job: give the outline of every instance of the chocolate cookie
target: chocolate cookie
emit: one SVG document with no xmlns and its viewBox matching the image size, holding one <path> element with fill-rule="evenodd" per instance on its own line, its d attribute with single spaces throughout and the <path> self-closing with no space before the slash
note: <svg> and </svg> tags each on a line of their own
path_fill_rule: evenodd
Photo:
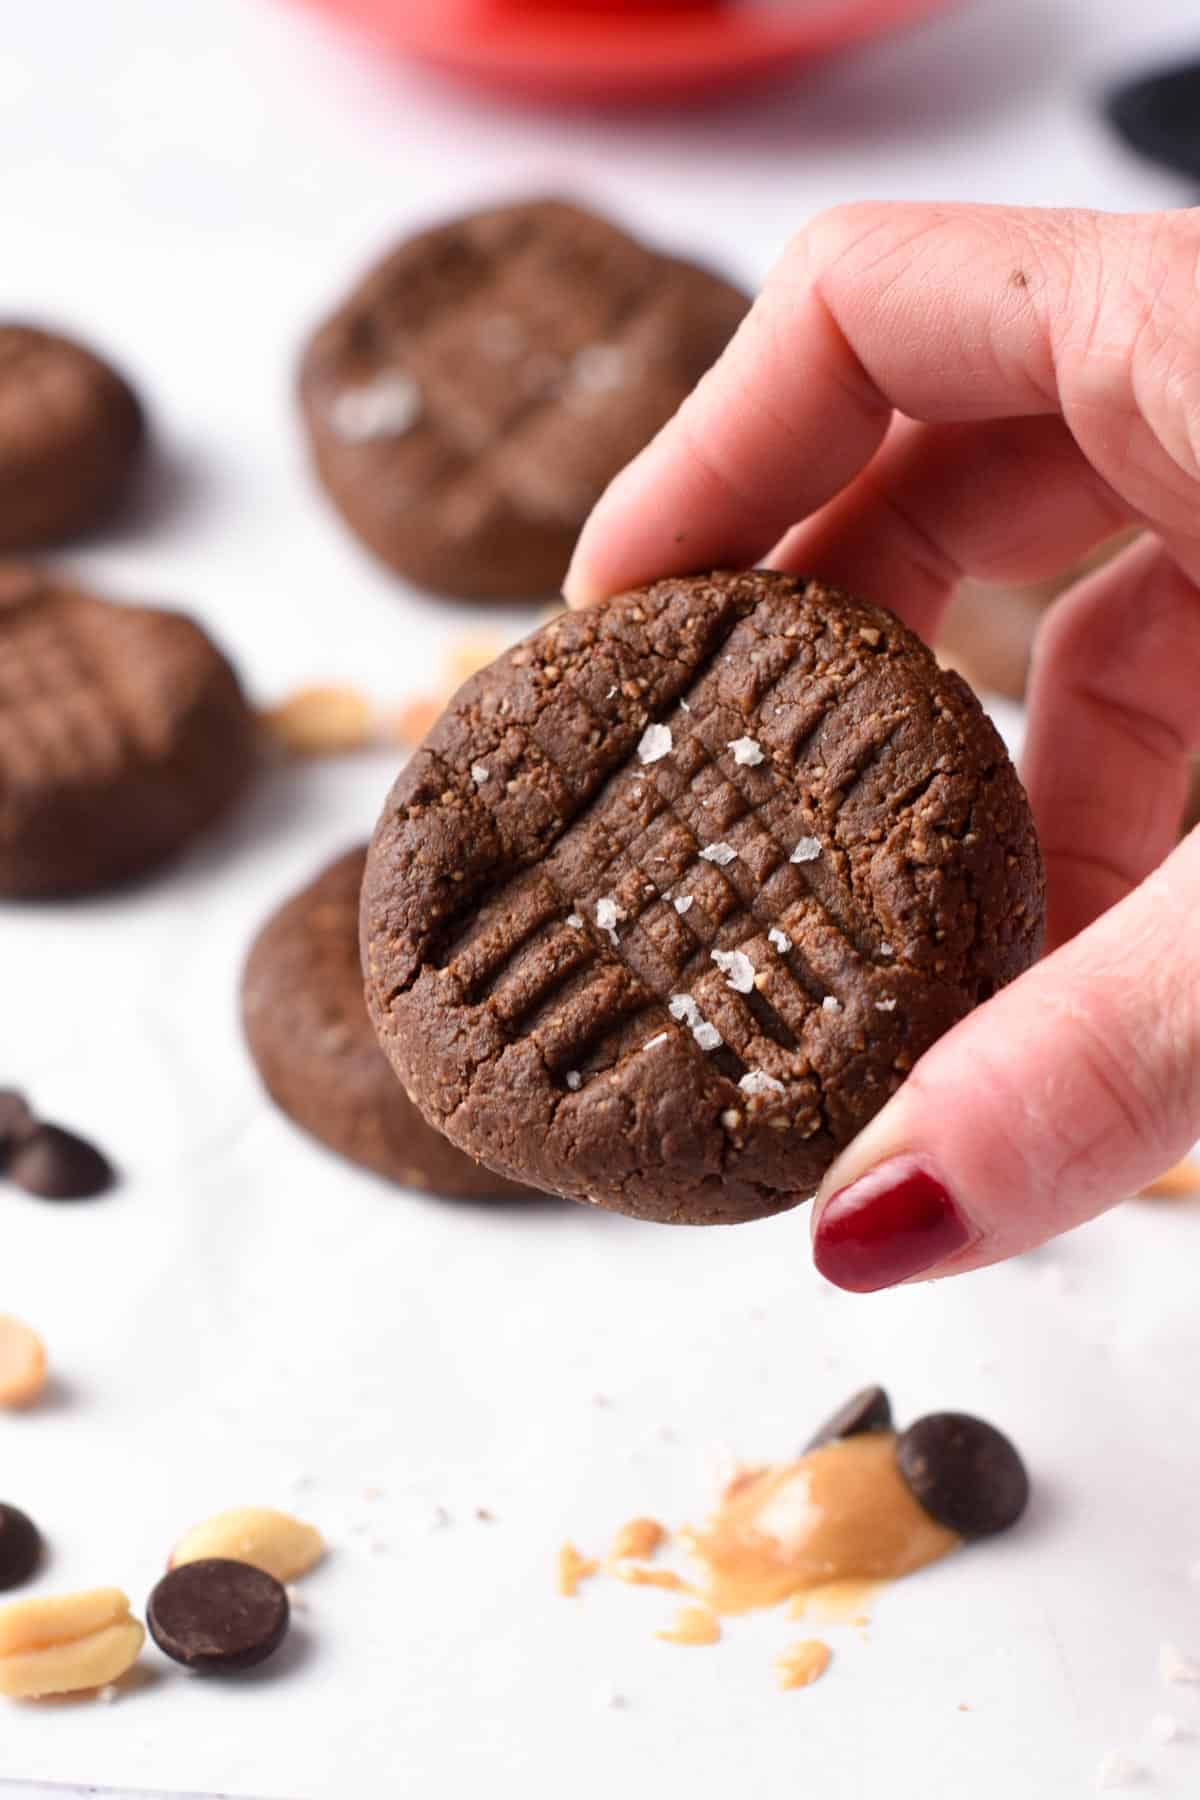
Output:
<svg viewBox="0 0 1200 1800">
<path fill-rule="evenodd" d="M 812 1194 L 825 1170 L 940 1034 L 1033 961 L 1042 931 L 1044 875 L 1027 801 L 1000 739 L 968 688 L 887 612 L 795 576 L 753 572 L 663 580 L 592 612 L 561 616 L 466 683 L 393 787 L 369 850 L 362 923 L 367 999 L 387 1055 L 427 1118 L 500 1172 L 597 1204 L 670 1222 L 731 1222 L 777 1212 Z"/>
<path fill-rule="evenodd" d="M 28 565 L 0 563 L 0 895 L 25 897 L 63 895 L 102 888 L 139 876 L 170 856 L 228 808 L 248 782 L 254 762 L 254 722 L 231 666 L 199 627 L 183 615 L 104 601 Z"/>
<path fill-rule="evenodd" d="M 742 293 L 700 268 L 653 252 L 601 218 L 560 201 L 542 201 L 481 212 L 422 234 L 399 247 L 369 274 L 313 339 L 302 362 L 300 392 L 318 473 L 346 521 L 377 554 L 412 581 L 441 593 L 477 598 L 536 596 L 559 588 L 578 530 L 609 479 L 657 432 L 724 347 L 749 305 Z"/>
<path fill-rule="evenodd" d="M 271 916 L 250 950 L 242 981 L 243 1024 L 250 1050 L 268 1093 L 291 1119 L 336 1152 L 402 1185 L 449 1197 L 528 1197 L 456 1149 L 427 1124 L 408 1098 L 379 1047 L 365 1007 L 358 944 L 359 899 L 366 854 L 365 845 L 346 853 Z"/>
<path fill-rule="evenodd" d="M 110 512 L 122 493 L 142 447 L 145 432 L 143 411 L 135 394 L 122 377 L 89 350 L 72 340 L 23 324 L 0 324 L 0 550 L 35 548 L 88 529 Z"/>
</svg>

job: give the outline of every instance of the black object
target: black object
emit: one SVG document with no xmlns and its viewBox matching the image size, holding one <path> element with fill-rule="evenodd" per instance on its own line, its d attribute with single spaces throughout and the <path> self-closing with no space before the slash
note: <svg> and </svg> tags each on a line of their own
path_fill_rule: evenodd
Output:
<svg viewBox="0 0 1200 1800">
<path fill-rule="evenodd" d="M 0 1590 L 7 1590 L 21 1585 L 31 1576 L 41 1560 L 42 1548 L 41 1534 L 30 1518 L 18 1508 L 6 1503 L 0 1503 Z"/>
<path fill-rule="evenodd" d="M 857 1392 L 826 1420 L 805 1446 L 804 1454 L 839 1440 L 867 1433 L 891 1430 L 892 1412 L 888 1395 L 882 1387 L 873 1384 Z"/>
<path fill-rule="evenodd" d="M 285 1589 L 273 1576 L 251 1565 L 225 1558 L 207 1558 L 179 1566 L 160 1579 L 147 1604 L 147 1622 L 154 1641 L 166 1655 L 189 1668 L 216 1673 L 246 1669 L 262 1662 L 280 1646 L 289 1625 L 289 1605 Z"/>
<path fill-rule="evenodd" d="M 57 1125 L 41 1123 L 10 1152 L 6 1172 L 9 1179 L 30 1193 L 49 1200 L 64 1201 L 92 1198 L 104 1192 L 114 1183 L 114 1172 L 106 1157 L 88 1141 Z"/>
<path fill-rule="evenodd" d="M 8 1157 L 16 1146 L 34 1132 L 37 1122 L 23 1094 L 14 1089 L 0 1088 L 0 1169 L 2 1169 Z"/>
<path fill-rule="evenodd" d="M 1105 113 L 1123 140 L 1136 152 L 1161 164 L 1175 172 L 1200 180 L 1200 61 L 1146 74 L 1111 90 L 1105 100 Z"/>
<path fill-rule="evenodd" d="M 1029 1499 L 1029 1480 L 1023 1463 L 1013 1444 L 990 1424 L 968 1415 L 946 1412 L 924 1416 L 907 1429 L 897 1441 L 897 1463 L 901 1474 L 919 1504 L 935 1521 L 968 1540 L 1004 1531 L 1017 1522 Z"/>
</svg>

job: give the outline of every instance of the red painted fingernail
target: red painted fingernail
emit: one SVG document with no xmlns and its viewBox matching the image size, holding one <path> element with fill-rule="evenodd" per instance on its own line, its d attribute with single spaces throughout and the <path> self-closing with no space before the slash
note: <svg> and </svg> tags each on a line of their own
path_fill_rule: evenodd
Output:
<svg viewBox="0 0 1200 1800">
<path fill-rule="evenodd" d="M 888 1161 L 835 1194 L 827 1202 L 817 1223 L 813 1251 L 816 1267 L 826 1279 L 845 1290 L 864 1293 L 886 1288 L 937 1266 L 969 1242 L 973 1233 L 944 1184 L 916 1157 L 902 1157 Z"/>
</svg>

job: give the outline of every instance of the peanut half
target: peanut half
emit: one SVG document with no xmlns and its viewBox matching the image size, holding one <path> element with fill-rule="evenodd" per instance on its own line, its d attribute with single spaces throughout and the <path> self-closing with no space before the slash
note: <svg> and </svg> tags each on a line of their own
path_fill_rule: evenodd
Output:
<svg viewBox="0 0 1200 1800">
<path fill-rule="evenodd" d="M 134 1664 L 144 1642 L 145 1628 L 132 1616 L 127 1596 L 115 1587 L 55 1596 L 20 1600 L 0 1608 L 0 1693 L 12 1698 L 35 1698 L 99 1688 L 118 1679 Z"/>
<path fill-rule="evenodd" d="M 47 1374 L 47 1360 L 44 1345 L 35 1331 L 21 1320 L 7 1315 L 0 1315 L 0 1407 L 14 1408 L 28 1406 L 40 1396 L 45 1386 Z"/>
<path fill-rule="evenodd" d="M 277 1509 L 245 1505 L 225 1511 L 190 1529 L 175 1546 L 168 1566 L 173 1569 L 190 1562 L 216 1557 L 252 1564 L 285 1584 L 311 1569 L 325 1552 L 325 1543 L 316 1528 Z"/>
</svg>

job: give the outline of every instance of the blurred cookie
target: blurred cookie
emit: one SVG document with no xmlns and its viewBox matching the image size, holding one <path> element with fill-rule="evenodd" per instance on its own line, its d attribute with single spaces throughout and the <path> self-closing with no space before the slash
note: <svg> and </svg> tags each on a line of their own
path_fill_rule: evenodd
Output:
<svg viewBox="0 0 1200 1800">
<path fill-rule="evenodd" d="M 229 808 L 248 784 L 255 758 L 255 725 L 231 665 L 197 624 L 180 614 L 106 601 L 26 564 L 0 564 L 0 895 L 23 897 L 64 895 L 104 888 L 142 875 L 177 851 Z"/>
<path fill-rule="evenodd" d="M 393 786 L 370 848 L 361 920 L 367 997 L 384 1049 L 425 1116 L 502 1173 L 599 1205 L 673 1223 L 731 1222 L 773 1213 L 800 1202 L 938 1036 L 1034 959 L 1043 927 L 1043 871 L 1027 801 L 999 737 L 968 688 L 891 615 L 812 581 L 759 572 L 663 580 L 593 611 L 560 616 L 466 683 Z"/>
<path fill-rule="evenodd" d="M 122 495 L 144 442 L 144 417 L 138 398 L 123 378 L 87 348 L 67 338 L 23 324 L 0 324 L 0 550 L 32 549 L 82 532 L 105 518 Z"/>
<path fill-rule="evenodd" d="M 339 1154 L 402 1185 L 449 1197 L 525 1197 L 524 1192 L 481 1167 L 429 1126 L 410 1102 L 377 1043 L 364 1003 L 358 944 L 359 897 L 366 852 L 363 845 L 343 855 L 271 916 L 251 947 L 242 981 L 242 1018 L 249 1048 L 268 1093 L 292 1120 Z"/>
<path fill-rule="evenodd" d="M 299 388 L 317 470 L 348 525 L 387 563 L 420 586 L 463 597 L 537 597 L 560 587 L 578 530 L 609 479 L 652 437 L 720 353 L 748 308 L 746 296 L 705 270 L 652 251 L 602 218 L 567 203 L 549 200 L 487 210 L 423 233 L 402 245 L 369 274 L 312 340 L 303 359 Z"/>
</svg>

